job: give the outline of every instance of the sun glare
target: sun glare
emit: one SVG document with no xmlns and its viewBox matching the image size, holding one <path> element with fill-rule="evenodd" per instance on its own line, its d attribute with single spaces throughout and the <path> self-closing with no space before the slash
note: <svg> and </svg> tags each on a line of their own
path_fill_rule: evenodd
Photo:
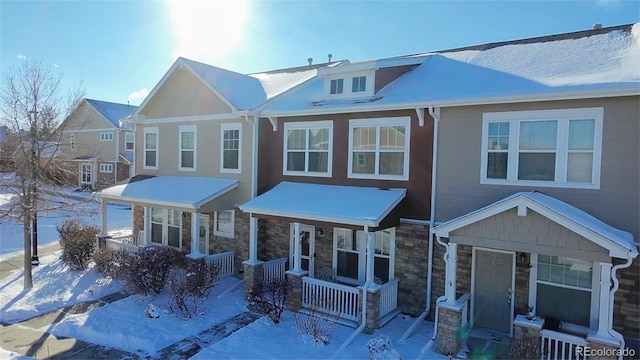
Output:
<svg viewBox="0 0 640 360">
<path fill-rule="evenodd" d="M 221 56 L 228 54 L 242 41 L 247 14 L 247 2 L 243 0 L 221 1 L 193 1 L 169 0 L 168 5 L 174 36 L 176 41 L 174 55 L 202 61 L 212 61 Z"/>
</svg>

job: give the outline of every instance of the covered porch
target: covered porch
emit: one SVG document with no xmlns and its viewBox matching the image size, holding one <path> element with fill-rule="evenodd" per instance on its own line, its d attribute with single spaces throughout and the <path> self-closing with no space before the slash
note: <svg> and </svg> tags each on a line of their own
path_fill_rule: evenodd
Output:
<svg viewBox="0 0 640 360">
<path fill-rule="evenodd" d="M 446 279 L 445 300 L 438 303 L 438 352 L 456 354 L 466 341 L 459 336 L 461 328 L 483 329 L 510 337 L 517 343 L 535 344 L 541 358 L 585 358 L 580 353 L 584 348 L 613 350 L 624 347 L 624 337 L 613 328 L 614 297 L 618 287 L 618 270 L 628 267 L 639 254 L 632 235 L 604 223 L 583 211 L 557 199 L 538 192 L 520 192 L 477 210 L 439 225 L 435 229 L 436 240 L 445 248 Z"/>
<path fill-rule="evenodd" d="M 270 278 L 274 261 L 282 264 L 278 277 L 287 279 L 290 287 L 289 308 L 294 311 L 312 310 L 338 317 L 346 324 L 365 324 L 368 331 L 381 326 L 397 314 L 397 301 L 398 281 L 394 276 L 394 264 L 395 232 L 393 226 L 399 221 L 394 210 L 406 195 L 406 189 L 388 189 L 282 182 L 271 190 L 240 206 L 240 209 L 251 214 L 250 225 L 257 229 L 259 216 L 268 225 L 274 222 L 280 224 L 277 235 L 271 238 L 268 247 L 284 247 L 277 255 L 280 260 L 268 259 L 258 259 L 258 238 L 250 236 L 249 258 L 245 263 L 245 292 L 260 289 L 263 283 Z M 276 233 L 273 229 L 266 232 Z"/>
<path fill-rule="evenodd" d="M 108 202 L 122 203 L 142 207 L 143 211 L 140 219 L 133 219 L 134 223 L 141 219 L 141 229 L 129 236 L 105 239 L 104 245 L 111 248 L 134 252 L 137 247 L 162 246 L 170 246 L 186 253 L 188 258 L 220 262 L 221 267 L 233 266 L 233 253 L 224 255 L 224 260 L 217 259 L 222 255 L 212 253 L 209 245 L 210 231 L 210 222 L 214 220 L 209 214 L 233 209 L 234 189 L 238 187 L 238 180 L 196 177 L 162 176 L 136 176 L 127 183 L 114 186 L 100 191 L 97 195 L 101 200 L 102 237 L 106 236 L 108 219 L 106 210 Z"/>
</svg>

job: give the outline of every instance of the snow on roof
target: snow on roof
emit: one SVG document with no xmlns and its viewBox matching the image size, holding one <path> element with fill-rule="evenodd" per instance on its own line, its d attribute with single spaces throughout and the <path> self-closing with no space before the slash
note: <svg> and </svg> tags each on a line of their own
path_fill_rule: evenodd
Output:
<svg viewBox="0 0 640 360">
<path fill-rule="evenodd" d="M 296 112 L 324 112 L 376 107 L 390 108 L 422 104 L 440 106 L 489 102 L 513 98 L 539 97 L 594 91 L 618 90 L 640 94 L 640 22 L 638 24 L 584 32 L 574 36 L 561 35 L 525 41 L 516 41 L 478 49 L 414 55 L 426 59 L 421 65 L 390 83 L 371 98 L 350 101 L 319 101 L 325 98 L 323 79 L 317 79 L 311 84 L 278 99 L 264 109 L 262 115 L 271 116 Z"/>
<path fill-rule="evenodd" d="M 120 158 L 121 157 L 127 161 L 131 164 L 135 163 L 134 162 L 134 155 L 132 154 L 120 154 Z"/>
<path fill-rule="evenodd" d="M 300 84 L 316 75 L 318 67 L 323 66 L 322 64 L 311 66 L 307 66 L 245 75 L 192 60 L 184 58 L 179 58 L 187 65 L 210 86 L 217 91 L 238 110 L 249 110 L 293 87 Z"/>
<path fill-rule="evenodd" d="M 85 101 L 95 108 L 97 111 L 116 127 L 120 127 L 120 120 L 127 117 L 133 113 L 137 108 L 136 106 L 91 99 L 85 99 Z"/>
<path fill-rule="evenodd" d="M 482 214 L 489 216 L 493 215 L 496 209 L 503 211 L 502 205 L 514 205 L 506 208 L 512 208 L 523 204 L 546 217 L 553 215 L 562 219 L 572 226 L 571 230 L 578 232 L 586 238 L 608 249 L 613 256 L 634 258 L 638 256 L 638 249 L 631 234 L 611 226 L 583 211 L 569 204 L 539 192 L 519 192 L 491 204 L 482 208 L 440 224 L 435 227 L 436 234 L 440 236 L 448 236 L 449 232 L 462 227 L 468 225 L 467 219 L 473 219 L 477 221 Z M 596 235 L 604 238 L 608 243 L 597 242 Z M 620 253 L 620 248 L 625 250 Z"/>
<path fill-rule="evenodd" d="M 230 191 L 238 186 L 238 181 L 229 179 L 201 177 L 165 176 L 159 176 L 111 187 L 98 192 L 97 195 L 107 199 L 132 201 L 159 205 L 184 207 L 198 209 L 206 203 Z"/>
<path fill-rule="evenodd" d="M 384 218 L 406 195 L 406 189 L 382 189 L 376 188 L 285 182 L 281 182 L 272 189 L 240 206 L 242 211 L 258 214 L 293 218 L 362 226 L 378 227 Z"/>
</svg>

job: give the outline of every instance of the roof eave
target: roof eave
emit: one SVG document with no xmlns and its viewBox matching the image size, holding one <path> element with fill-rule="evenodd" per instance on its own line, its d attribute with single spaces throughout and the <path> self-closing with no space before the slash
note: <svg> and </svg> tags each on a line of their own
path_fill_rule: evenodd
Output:
<svg viewBox="0 0 640 360">
<path fill-rule="evenodd" d="M 261 208 L 241 205 L 239 208 L 243 211 L 249 213 L 270 216 L 314 221 L 339 224 L 346 224 L 346 225 L 375 227 L 379 226 L 379 220 L 345 218 L 328 216 L 324 216 L 309 214 L 304 214 L 291 212 L 266 210 Z"/>
</svg>

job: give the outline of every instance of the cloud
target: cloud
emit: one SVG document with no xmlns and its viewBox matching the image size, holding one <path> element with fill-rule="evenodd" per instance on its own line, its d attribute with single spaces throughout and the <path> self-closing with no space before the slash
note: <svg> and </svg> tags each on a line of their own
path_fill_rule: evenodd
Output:
<svg viewBox="0 0 640 360">
<path fill-rule="evenodd" d="M 138 102 L 143 99 L 149 94 L 149 90 L 145 89 L 147 88 L 142 88 L 142 89 L 132 92 L 128 97 L 128 101 L 131 102 Z"/>
<path fill-rule="evenodd" d="M 57 69 L 58 68 L 59 68 L 58 64 L 55 64 L 55 62 L 52 66 Z"/>
<path fill-rule="evenodd" d="M 622 0 L 596 0 L 596 7 L 601 8 L 609 8 L 614 9 L 620 7 L 622 4 Z"/>
<path fill-rule="evenodd" d="M 26 55 L 20 54 L 16 57 L 19 59 L 23 60 L 27 59 Z"/>
</svg>

